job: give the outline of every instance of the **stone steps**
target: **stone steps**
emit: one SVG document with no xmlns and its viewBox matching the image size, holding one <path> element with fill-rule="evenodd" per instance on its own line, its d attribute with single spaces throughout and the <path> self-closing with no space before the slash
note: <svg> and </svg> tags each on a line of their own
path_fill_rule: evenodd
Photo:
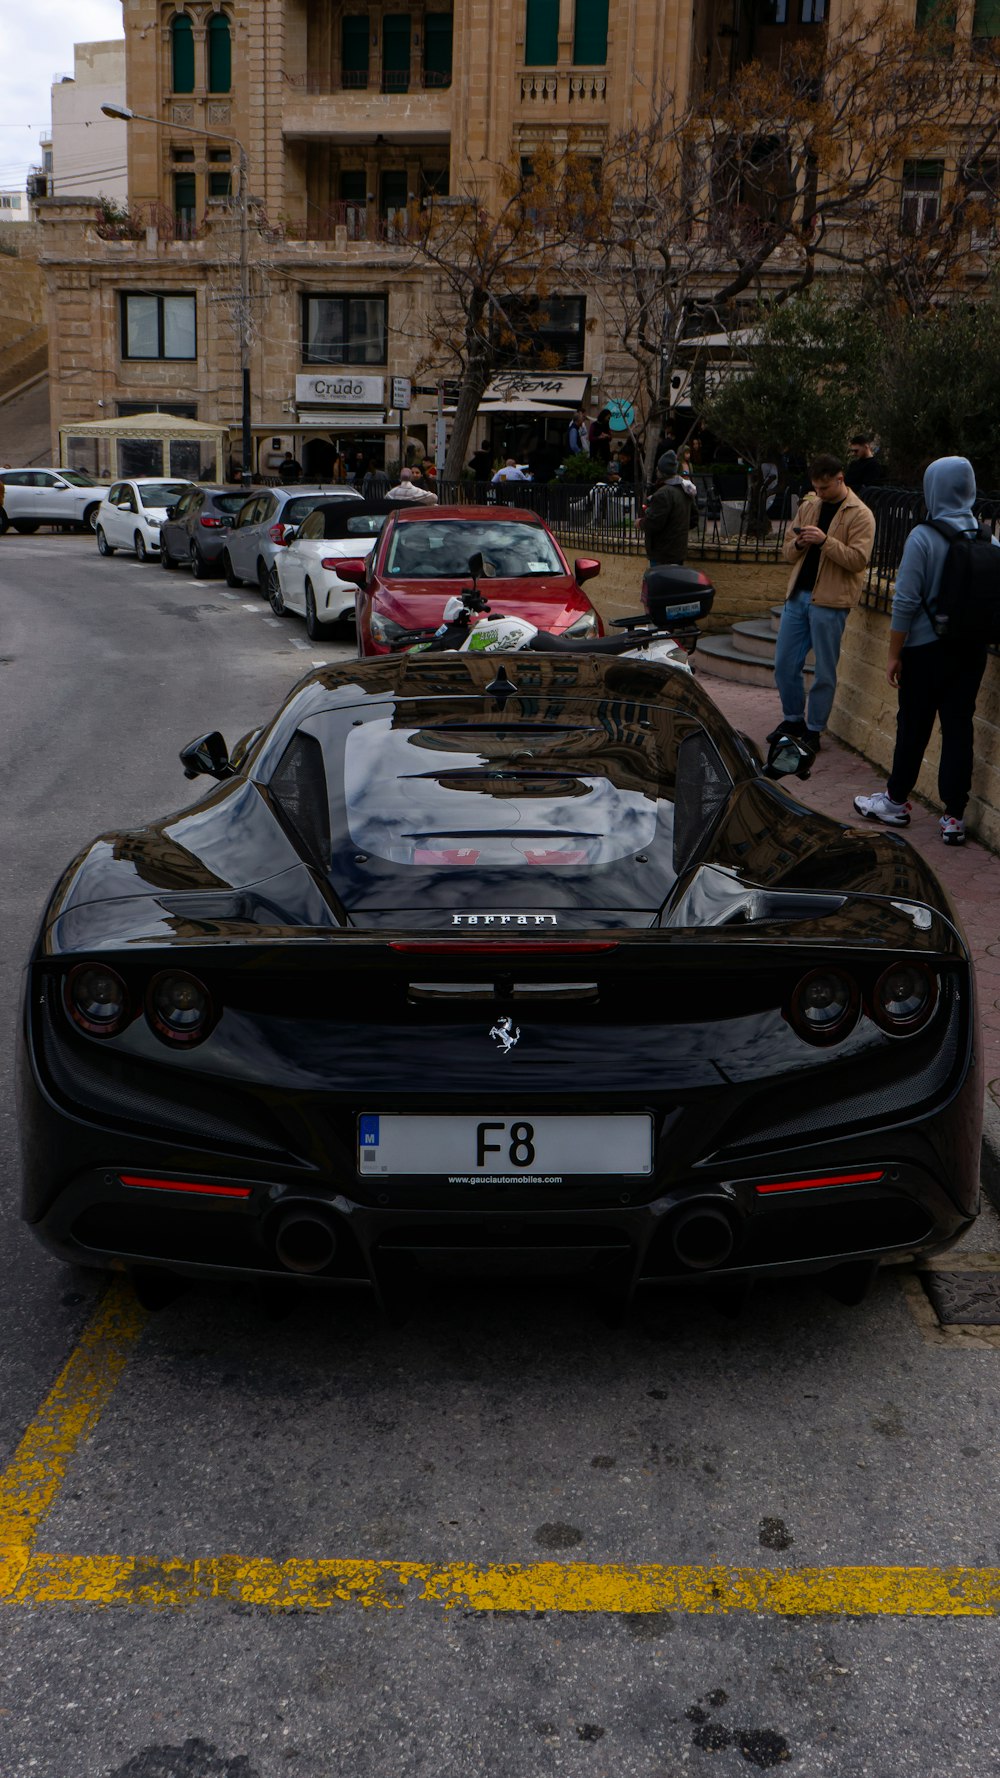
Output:
<svg viewBox="0 0 1000 1778">
<path fill-rule="evenodd" d="M 780 605 L 771 608 L 768 618 L 744 620 L 733 625 L 730 631 L 700 639 L 697 654 L 698 664 L 707 675 L 772 689 L 776 638 L 782 609 Z M 814 669 L 811 651 L 805 666 L 805 674 L 810 677 Z"/>
</svg>

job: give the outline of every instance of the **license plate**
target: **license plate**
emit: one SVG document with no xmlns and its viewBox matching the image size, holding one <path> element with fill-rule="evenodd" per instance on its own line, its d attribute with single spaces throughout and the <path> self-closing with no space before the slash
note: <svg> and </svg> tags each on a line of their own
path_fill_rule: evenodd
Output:
<svg viewBox="0 0 1000 1778">
<path fill-rule="evenodd" d="M 663 610 L 662 615 L 663 621 L 684 616 L 697 615 L 701 612 L 701 604 L 699 600 L 671 606 Z"/>
<path fill-rule="evenodd" d="M 648 1114 L 603 1116 L 538 1116 L 514 1117 L 362 1115 L 358 1121 L 358 1172 L 364 1176 L 426 1175 L 447 1176 L 457 1183 L 473 1183 L 497 1178 L 526 1177 L 557 1181 L 565 1175 L 649 1175 L 652 1171 L 652 1119 Z"/>
</svg>

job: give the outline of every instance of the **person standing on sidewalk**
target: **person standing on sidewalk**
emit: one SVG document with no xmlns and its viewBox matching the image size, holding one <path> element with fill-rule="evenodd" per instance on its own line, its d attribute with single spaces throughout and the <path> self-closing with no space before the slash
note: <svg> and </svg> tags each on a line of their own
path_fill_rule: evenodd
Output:
<svg viewBox="0 0 1000 1778">
<path fill-rule="evenodd" d="M 853 798 L 857 813 L 893 826 L 907 826 L 910 819 L 909 796 L 919 774 L 936 716 L 940 721 L 942 741 L 937 785 L 944 810 L 939 826 L 944 843 L 958 846 L 965 842 L 964 816 L 971 786 L 973 763 L 973 718 L 987 656 L 987 643 L 938 637 L 932 621 L 949 547 L 946 537 L 922 522 L 909 532 L 897 574 L 891 612 L 887 680 L 898 692 L 897 732 L 892 766 L 885 791 Z M 928 518 L 974 534 L 979 528 L 972 509 L 976 496 L 975 473 L 968 459 L 953 456 L 936 459 L 925 472 L 922 489 Z"/>
<path fill-rule="evenodd" d="M 787 733 L 800 738 L 816 754 L 833 705 L 841 643 L 848 612 L 858 604 L 874 542 L 875 519 L 871 510 L 846 486 L 843 464 L 836 456 L 821 454 L 808 465 L 813 492 L 802 500 L 795 525 L 790 527 L 782 553 L 793 566 L 780 625 L 775 656 L 775 681 L 782 703 L 782 721 L 767 737 L 770 742 Z M 802 672 L 809 649 L 814 653 L 815 669 L 807 703 Z"/>
</svg>

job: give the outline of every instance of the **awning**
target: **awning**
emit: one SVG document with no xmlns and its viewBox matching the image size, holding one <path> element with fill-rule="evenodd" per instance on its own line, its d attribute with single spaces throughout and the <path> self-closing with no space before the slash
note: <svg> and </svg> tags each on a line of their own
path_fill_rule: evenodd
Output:
<svg viewBox="0 0 1000 1778">
<path fill-rule="evenodd" d="M 504 402 L 484 401 L 477 411 L 478 419 L 486 419 L 493 415 L 540 415 L 557 416 L 567 420 L 575 408 L 523 398 Z M 455 407 L 446 407 L 443 411 L 448 417 L 457 411 Z"/>
<path fill-rule="evenodd" d="M 398 419 L 385 420 L 382 413 L 374 414 L 368 412 L 332 413 L 327 411 L 314 416 L 293 421 L 284 415 L 272 423 L 255 422 L 252 429 L 254 436 L 264 437 L 311 433 L 371 433 L 398 432 Z"/>
</svg>

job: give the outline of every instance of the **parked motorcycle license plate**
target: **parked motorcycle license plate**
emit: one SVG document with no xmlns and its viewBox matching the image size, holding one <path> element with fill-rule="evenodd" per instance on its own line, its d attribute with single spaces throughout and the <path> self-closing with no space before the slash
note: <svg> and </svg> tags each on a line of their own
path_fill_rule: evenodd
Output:
<svg viewBox="0 0 1000 1778">
<path fill-rule="evenodd" d="M 665 623 L 669 620 L 681 617 L 699 615 L 701 610 L 701 602 L 696 600 L 668 607 L 664 609 L 661 615 L 661 622 Z"/>
<path fill-rule="evenodd" d="M 469 1182 L 501 1176 L 557 1179 L 567 1175 L 649 1175 L 652 1171 L 653 1145 L 652 1118 L 646 1114 L 615 1114 L 607 1116 L 500 1116 L 489 1115 L 432 1116 L 362 1115 L 358 1121 L 358 1171 L 362 1176 L 433 1175 Z"/>
</svg>

